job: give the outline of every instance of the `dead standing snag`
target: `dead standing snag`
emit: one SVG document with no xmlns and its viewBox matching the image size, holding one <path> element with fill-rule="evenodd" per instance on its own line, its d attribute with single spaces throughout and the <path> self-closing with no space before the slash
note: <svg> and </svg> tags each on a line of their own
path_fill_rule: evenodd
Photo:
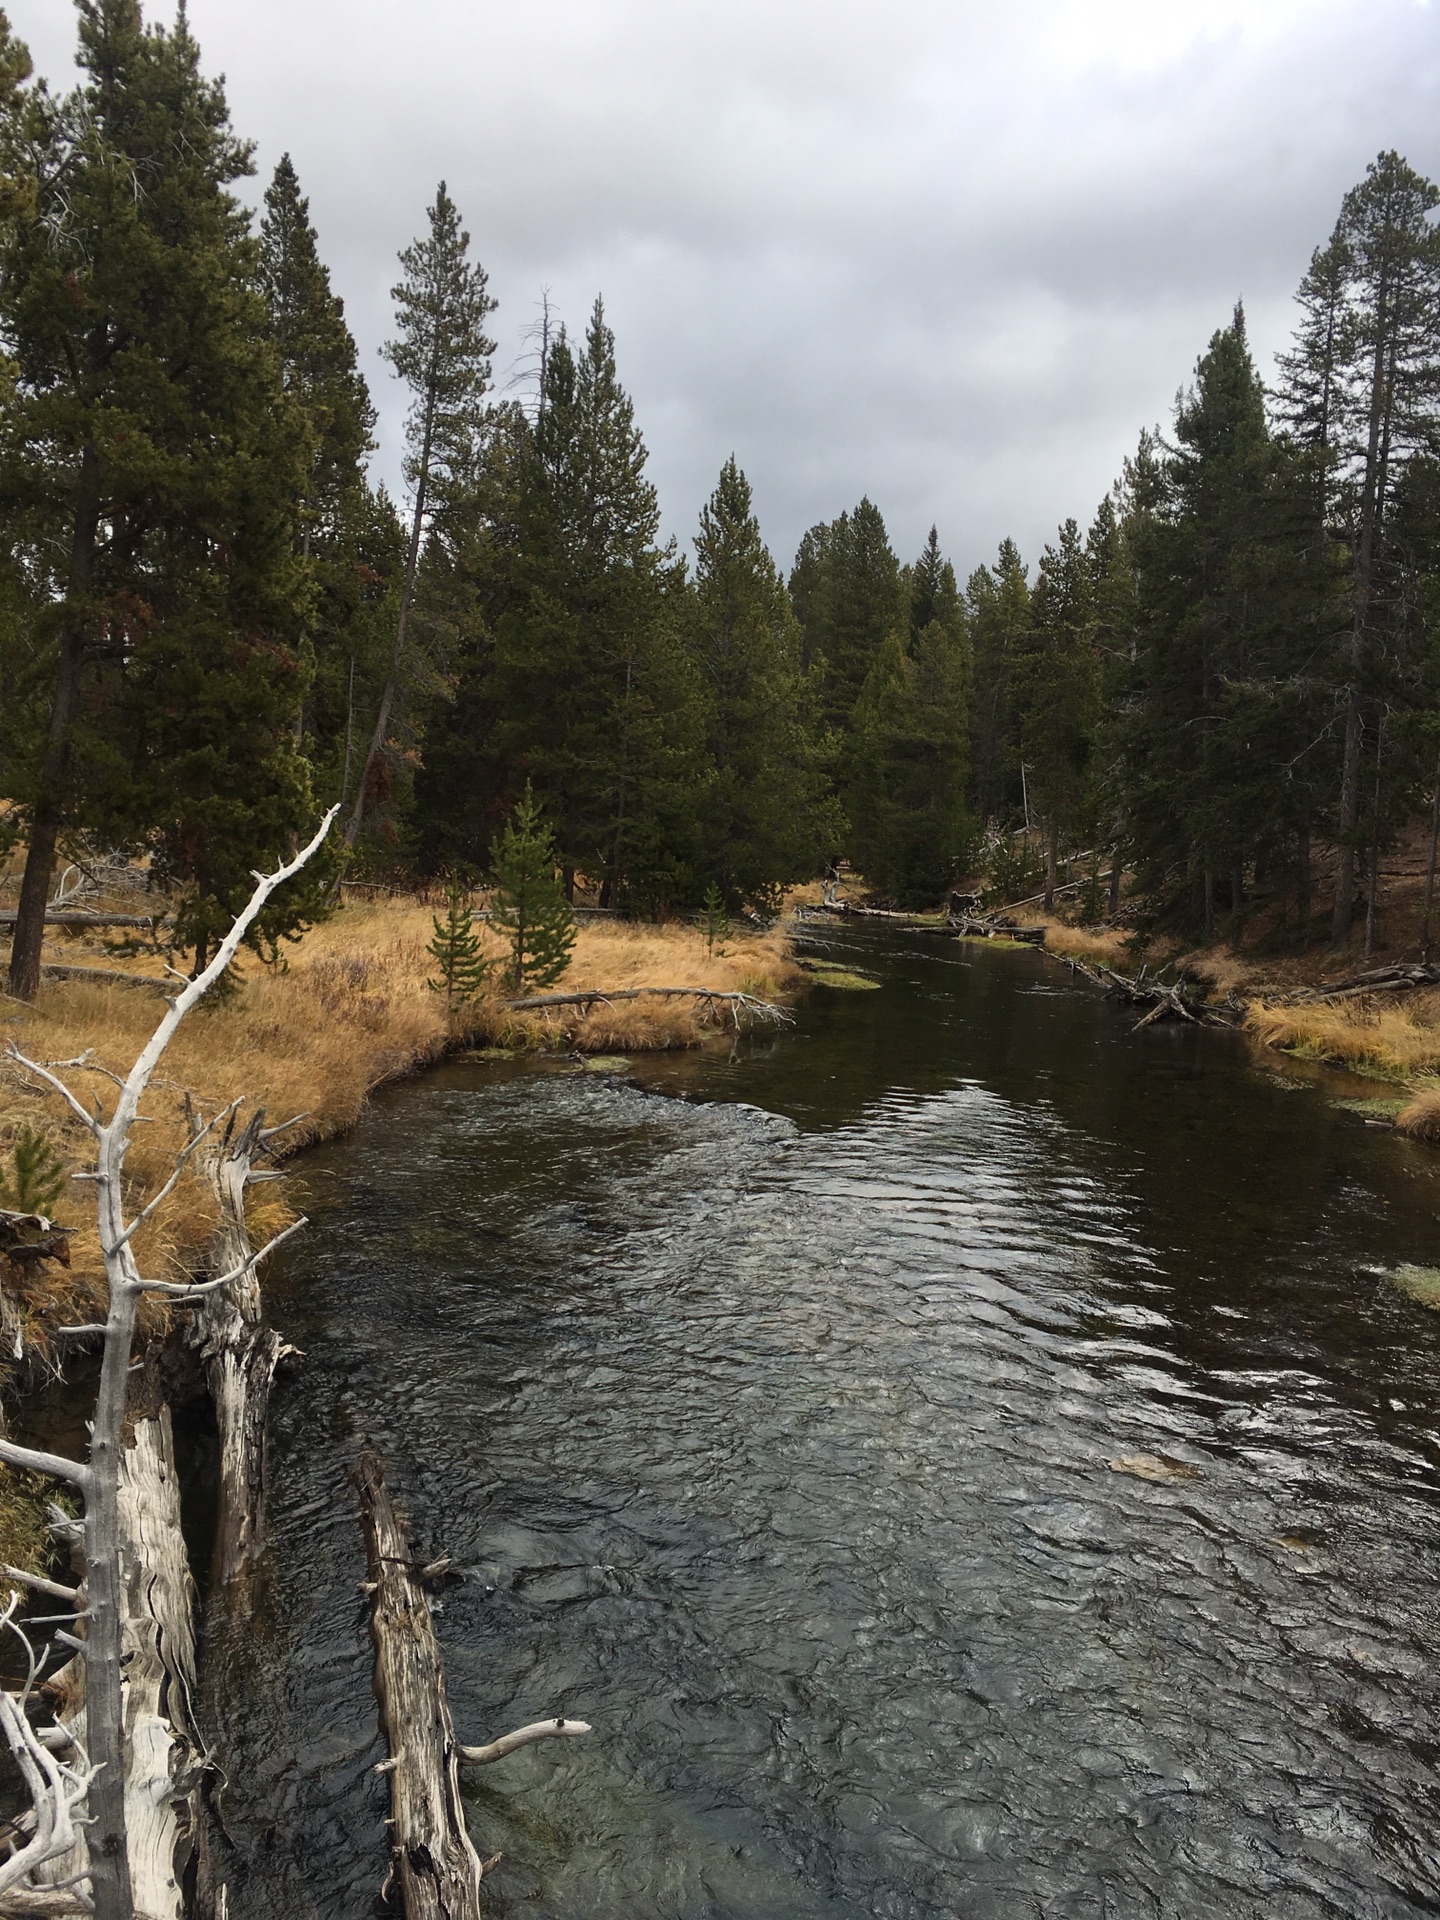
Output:
<svg viewBox="0 0 1440 1920">
<path fill-rule="evenodd" d="M 121 1482 L 125 1463 L 124 1430 L 136 1308 L 145 1291 L 156 1291 L 187 1303 L 247 1280 L 273 1244 L 246 1256 L 214 1280 L 191 1287 L 144 1279 L 134 1257 L 133 1236 L 214 1125 L 192 1138 L 163 1194 L 133 1219 L 125 1216 L 124 1161 L 140 1104 L 157 1066 L 180 1024 L 228 968 L 249 928 L 275 890 L 300 871 L 321 845 L 335 816 L 332 808 L 309 844 L 270 876 L 256 875 L 256 888 L 204 971 L 181 987 L 123 1082 L 108 1122 L 98 1102 L 92 1111 L 51 1068 L 8 1048 L 13 1058 L 64 1100 L 96 1142 L 95 1182 L 99 1231 L 109 1294 L 100 1379 L 87 1460 L 73 1460 L 0 1439 L 0 1459 L 12 1466 L 65 1480 L 76 1488 L 84 1503 L 87 1621 L 85 1654 L 87 1747 L 94 1772 L 86 1791 L 89 1884 L 98 1920 L 130 1920 L 136 1905 L 127 1822 L 125 1688 L 122 1674 L 124 1599 L 121 1588 Z"/>
</svg>

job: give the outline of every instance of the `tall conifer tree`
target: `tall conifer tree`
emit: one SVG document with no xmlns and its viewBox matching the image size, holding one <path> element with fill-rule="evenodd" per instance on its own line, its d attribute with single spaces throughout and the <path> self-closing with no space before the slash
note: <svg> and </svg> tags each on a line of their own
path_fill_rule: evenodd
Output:
<svg viewBox="0 0 1440 1920">
<path fill-rule="evenodd" d="M 400 253 L 405 276 L 391 291 L 397 307 L 397 336 L 385 346 L 386 357 L 412 393 L 407 430 L 406 478 L 412 490 L 410 530 L 390 661 L 345 836 L 348 846 L 357 840 L 369 800 L 379 787 L 389 728 L 406 666 L 407 642 L 424 537 L 430 515 L 452 494 L 463 489 L 474 471 L 484 426 L 483 398 L 489 383 L 494 343 L 483 329 L 496 304 L 489 294 L 485 269 L 469 259 L 470 238 L 442 180 L 429 212 L 429 232 Z"/>
</svg>

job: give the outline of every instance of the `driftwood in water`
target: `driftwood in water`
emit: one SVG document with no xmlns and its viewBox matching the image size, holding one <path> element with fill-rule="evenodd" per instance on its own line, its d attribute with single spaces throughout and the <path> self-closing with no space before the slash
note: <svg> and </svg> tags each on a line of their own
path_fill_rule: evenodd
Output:
<svg viewBox="0 0 1440 1920">
<path fill-rule="evenodd" d="M 357 1473 L 368 1556 L 372 1638 L 375 1646 L 374 1685 L 389 1751 L 391 1871 L 399 1887 L 405 1920 L 479 1920 L 482 1864 L 466 1829 L 458 1782 L 460 1751 L 449 1707 L 440 1653 L 418 1562 L 411 1549 L 404 1519 L 389 1493 L 379 1458 L 367 1448 Z"/>
<path fill-rule="evenodd" d="M 742 1013 L 752 1018 L 780 1024 L 789 1024 L 793 1017 L 787 1010 L 743 992 L 694 987 L 657 986 L 534 995 L 504 1000 L 501 1004 L 511 1010 L 539 1010 L 574 1005 L 586 1011 L 590 1006 L 654 997 L 692 997 L 710 1005 L 727 1007 L 737 1027 Z"/>
<path fill-rule="evenodd" d="M 458 1766 L 489 1764 L 537 1740 L 588 1734 L 588 1723 L 563 1717 L 532 1723 L 483 1746 L 462 1746 L 456 1737 L 425 1582 L 449 1567 L 448 1559 L 425 1564 L 412 1546 L 405 1519 L 389 1492 L 378 1456 L 367 1447 L 357 1473 L 366 1538 L 372 1638 L 376 1649 L 374 1685 L 390 1757 L 375 1769 L 390 1776 L 392 1876 L 399 1883 L 405 1920 L 479 1920 L 480 1879 L 495 1859 L 482 1864 L 469 1837 L 458 1787 Z"/>
<path fill-rule="evenodd" d="M 1235 1008 L 1222 1009 L 1188 995 L 1183 979 L 1169 982 L 1146 978 L 1144 968 L 1133 978 L 1124 976 L 1102 964 L 1092 965 L 1071 955 L 1059 954 L 1059 958 L 1070 968 L 1107 992 L 1132 1004 L 1149 1006 L 1150 1010 L 1136 1025 L 1136 1031 L 1162 1020 L 1176 1017 L 1191 1024 L 1228 1027 L 1234 1024 Z"/>
<path fill-rule="evenodd" d="M 947 917 L 945 930 L 960 937 L 998 938 L 1043 948 L 1045 944 L 1045 929 L 1018 926 L 1002 918 L 979 916 L 968 914 L 952 914 Z"/>
<path fill-rule="evenodd" d="M 228 1133 L 211 1157 L 207 1169 L 219 1203 L 220 1227 L 212 1260 L 217 1272 L 238 1275 L 229 1285 L 207 1295 L 195 1308 L 191 1334 L 202 1359 L 215 1410 L 219 1447 L 219 1477 L 213 1579 L 221 1587 L 239 1578 L 254 1565 L 265 1545 L 265 1448 L 267 1411 L 274 1375 L 282 1360 L 295 1352 L 263 1321 L 260 1289 L 245 1214 L 245 1187 L 273 1175 L 256 1171 L 254 1163 L 281 1128 L 264 1129 L 264 1109 L 258 1109 L 233 1139 Z"/>
</svg>

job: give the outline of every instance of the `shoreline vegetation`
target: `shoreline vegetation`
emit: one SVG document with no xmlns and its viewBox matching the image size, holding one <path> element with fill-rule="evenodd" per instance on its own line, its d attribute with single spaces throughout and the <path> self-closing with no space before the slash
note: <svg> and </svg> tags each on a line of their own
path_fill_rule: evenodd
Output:
<svg viewBox="0 0 1440 1920">
<path fill-rule="evenodd" d="M 453 1008 L 430 986 L 433 907 L 412 897 L 349 902 L 288 949 L 283 969 L 248 961 L 240 988 L 182 1028 L 158 1078 L 128 1162 L 140 1203 L 163 1181 L 186 1134 L 186 1099 L 206 1118 L 240 1094 L 272 1124 L 293 1121 L 275 1148 L 280 1158 L 348 1131 L 378 1087 L 469 1049 L 608 1055 L 698 1046 L 726 1015 L 699 998 L 645 997 L 609 1004 L 512 1009 L 502 988 Z M 583 921 L 561 985 L 564 994 L 686 987 L 784 1002 L 808 983 L 783 929 L 732 929 L 717 942 L 690 924 Z M 71 1061 L 91 1052 L 97 1070 L 123 1071 L 152 1025 L 165 976 L 159 952 L 123 960 L 127 981 L 47 975 L 34 1004 L 0 999 L 0 1048 L 11 1040 L 34 1058 Z M 93 1225 L 70 1234 L 70 1267 L 47 1266 L 12 1278 L 22 1344 L 48 1355 L 55 1324 L 85 1321 L 100 1299 L 103 1279 Z M 217 1228 L 215 1197 L 206 1181 L 187 1178 L 138 1244 L 147 1269 L 179 1279 L 196 1271 Z M 15 1062 L 0 1057 L 0 1157 L 7 1157 L 23 1128 L 42 1135 L 69 1173 L 83 1166 L 88 1139 Z M 91 929 L 65 928 L 45 949 L 46 963 L 119 971 Z M 272 1232 L 290 1218 L 287 1202 L 268 1184 L 251 1201 L 253 1227 Z M 500 961 L 503 939 L 477 922 L 485 953 Z M 83 1212 L 66 1198 L 58 1210 L 67 1219 Z"/>
</svg>

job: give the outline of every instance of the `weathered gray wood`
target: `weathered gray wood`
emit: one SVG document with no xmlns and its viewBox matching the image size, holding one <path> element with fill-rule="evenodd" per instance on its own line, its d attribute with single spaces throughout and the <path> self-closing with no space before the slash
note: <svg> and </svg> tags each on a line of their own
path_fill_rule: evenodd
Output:
<svg viewBox="0 0 1440 1920">
<path fill-rule="evenodd" d="M 237 1135 L 220 1143 L 207 1166 L 219 1203 L 220 1225 L 211 1262 L 217 1274 L 241 1270 L 239 1278 L 203 1299 L 192 1316 L 192 1336 L 201 1356 L 216 1413 L 219 1447 L 219 1476 L 213 1578 L 220 1587 L 238 1579 L 254 1567 L 265 1547 L 266 1418 L 274 1376 L 279 1363 L 294 1351 L 264 1322 L 260 1284 L 253 1267 L 245 1266 L 253 1253 L 243 1206 L 246 1186 L 255 1178 L 254 1160 L 264 1144 L 264 1109 L 257 1109 Z"/>
<path fill-rule="evenodd" d="M 114 1576 L 120 1611 L 123 1682 L 124 1777 L 123 1794 L 129 1889 L 135 1915 L 151 1920 L 185 1920 L 183 1884 L 199 1833 L 200 1757 L 192 1710 L 195 1684 L 194 1591 L 181 1524 L 179 1490 L 168 1407 L 155 1417 L 135 1421 L 132 1443 L 121 1452 L 117 1501 L 118 1553 Z M 56 1678 L 72 1706 L 63 1719 L 77 1741 L 87 1746 L 85 1657 L 81 1653 Z M 73 1852 L 48 1863 L 39 1877 L 54 1886 L 86 1871 L 90 1863 L 83 1839 Z M 16 1907 L 15 1912 L 47 1911 L 46 1907 Z"/>
<path fill-rule="evenodd" d="M 90 979 L 107 983 L 143 987 L 164 993 L 169 991 L 176 983 L 172 978 L 144 975 L 115 969 L 45 962 L 41 967 L 42 974 L 61 979 Z"/>
<path fill-rule="evenodd" d="M 389 1752 L 392 1866 L 406 1920 L 479 1920 L 482 1864 L 467 1831 L 458 1784 L 459 1747 L 449 1707 L 442 1662 L 427 1598 L 403 1516 L 391 1497 L 378 1456 L 367 1447 L 357 1472 L 368 1555 L 372 1636 L 375 1647 L 374 1686 Z"/>
<path fill-rule="evenodd" d="M 80 910 L 52 909 L 45 913 L 45 926 L 114 928 L 115 927 L 152 929 L 167 916 L 161 914 L 145 916 Z M 0 910 L 0 927 L 13 927 L 18 919 L 17 910 Z"/>
</svg>

